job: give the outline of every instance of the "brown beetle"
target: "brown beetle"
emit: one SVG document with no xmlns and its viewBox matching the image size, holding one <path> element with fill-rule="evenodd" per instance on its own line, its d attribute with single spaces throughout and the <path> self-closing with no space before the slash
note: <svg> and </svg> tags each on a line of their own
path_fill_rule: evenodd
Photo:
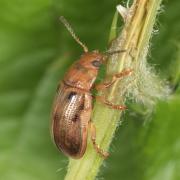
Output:
<svg viewBox="0 0 180 180">
<path fill-rule="evenodd" d="M 91 138 L 93 145 L 97 152 L 105 158 L 108 156 L 108 153 L 103 151 L 99 147 L 96 143 L 96 132 L 95 127 L 91 121 L 92 103 L 92 99 L 93 97 L 91 93 L 95 80 L 98 74 L 99 67 L 103 62 L 105 56 L 97 51 L 88 52 L 88 48 L 84 45 L 74 33 L 72 29 L 64 17 L 60 17 L 60 19 L 69 31 L 73 37 L 83 48 L 85 52 L 80 58 L 80 59 L 73 64 L 65 75 L 63 81 L 59 84 L 54 104 L 53 110 L 52 129 L 52 133 L 56 146 L 66 155 L 76 159 L 81 158 L 84 154 L 86 150 L 88 133 L 88 129 L 90 126 Z M 126 70 L 114 75 L 112 81 L 108 83 L 99 84 L 96 88 L 101 90 L 110 86 L 119 78 L 126 75 L 130 74 L 131 70 Z M 112 108 L 122 110 L 126 107 L 118 105 L 113 105 L 112 103 L 107 101 L 104 97 L 99 96 L 95 98 L 106 104 Z"/>
</svg>

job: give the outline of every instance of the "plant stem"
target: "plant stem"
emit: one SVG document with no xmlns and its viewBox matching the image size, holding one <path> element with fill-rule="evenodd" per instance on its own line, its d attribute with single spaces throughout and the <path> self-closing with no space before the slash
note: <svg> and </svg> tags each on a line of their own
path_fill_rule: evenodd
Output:
<svg viewBox="0 0 180 180">
<path fill-rule="evenodd" d="M 141 59 L 141 58 L 146 56 L 150 38 L 152 33 L 156 15 L 160 5 L 161 0 L 135 0 L 132 5 L 127 14 L 125 21 L 124 27 L 121 33 L 117 38 L 115 42 L 111 45 L 111 50 L 126 49 L 129 53 L 124 53 L 117 55 L 113 55 L 109 60 L 107 66 L 107 77 L 115 73 L 121 72 L 124 68 L 133 66 L 135 74 L 138 69 L 132 65 L 138 63 Z M 108 150 L 116 129 L 120 121 L 120 117 L 122 113 L 119 111 L 108 108 L 104 105 L 96 102 L 95 106 L 92 119 L 96 126 L 97 134 L 97 142 L 102 149 Z M 68 171 L 65 180 L 92 180 L 96 177 L 100 167 L 103 163 L 103 159 L 97 154 L 93 148 L 90 140 L 88 140 L 88 145 L 86 153 L 81 160 L 75 160 L 71 159 L 69 160 Z M 109 100 L 113 101 L 113 103 L 122 104 L 125 99 L 120 96 L 119 89 L 119 82 L 116 82 L 112 87 L 106 94 Z"/>
</svg>

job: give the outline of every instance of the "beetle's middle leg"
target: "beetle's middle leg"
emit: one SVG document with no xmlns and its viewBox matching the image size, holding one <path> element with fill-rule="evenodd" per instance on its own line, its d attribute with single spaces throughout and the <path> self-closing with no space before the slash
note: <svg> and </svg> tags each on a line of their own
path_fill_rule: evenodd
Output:
<svg viewBox="0 0 180 180">
<path fill-rule="evenodd" d="M 131 74 L 133 70 L 131 69 L 126 69 L 121 72 L 113 75 L 112 80 L 108 82 L 101 83 L 96 85 L 95 88 L 97 90 L 103 90 L 107 88 L 108 88 L 113 85 L 116 81 L 125 76 L 127 76 Z"/>
<path fill-rule="evenodd" d="M 109 153 L 102 150 L 96 142 L 96 128 L 92 121 L 90 121 L 89 124 L 91 136 L 91 140 L 93 144 L 93 146 L 97 153 L 101 155 L 103 158 L 107 158 L 109 155 Z"/>
</svg>

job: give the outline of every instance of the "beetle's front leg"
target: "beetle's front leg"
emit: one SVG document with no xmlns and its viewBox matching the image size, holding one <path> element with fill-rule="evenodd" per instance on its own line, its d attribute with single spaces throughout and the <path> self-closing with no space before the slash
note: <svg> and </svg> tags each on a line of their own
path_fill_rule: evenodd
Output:
<svg viewBox="0 0 180 180">
<path fill-rule="evenodd" d="M 108 82 L 104 82 L 96 85 L 95 88 L 97 90 L 103 90 L 107 88 L 108 88 L 113 85 L 116 81 L 125 76 L 127 76 L 131 74 L 133 70 L 131 69 L 126 69 L 121 72 L 113 75 L 112 80 Z"/>
<path fill-rule="evenodd" d="M 96 142 L 96 128 L 92 121 L 91 122 L 90 120 L 89 125 L 91 136 L 91 140 L 93 144 L 93 146 L 97 153 L 100 154 L 103 158 L 107 158 L 109 155 L 109 153 L 102 150 Z"/>
</svg>

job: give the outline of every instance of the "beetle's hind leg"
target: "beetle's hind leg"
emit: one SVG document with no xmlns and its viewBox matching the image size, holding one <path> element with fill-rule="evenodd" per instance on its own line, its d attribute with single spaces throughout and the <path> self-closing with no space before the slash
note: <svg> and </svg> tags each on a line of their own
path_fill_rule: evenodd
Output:
<svg viewBox="0 0 180 180">
<path fill-rule="evenodd" d="M 101 155 L 103 158 L 107 158 L 109 155 L 109 153 L 104 151 L 105 150 L 102 150 L 96 142 L 96 128 L 94 124 L 90 121 L 89 124 L 91 136 L 91 140 L 93 144 L 93 146 L 97 153 Z"/>
</svg>

